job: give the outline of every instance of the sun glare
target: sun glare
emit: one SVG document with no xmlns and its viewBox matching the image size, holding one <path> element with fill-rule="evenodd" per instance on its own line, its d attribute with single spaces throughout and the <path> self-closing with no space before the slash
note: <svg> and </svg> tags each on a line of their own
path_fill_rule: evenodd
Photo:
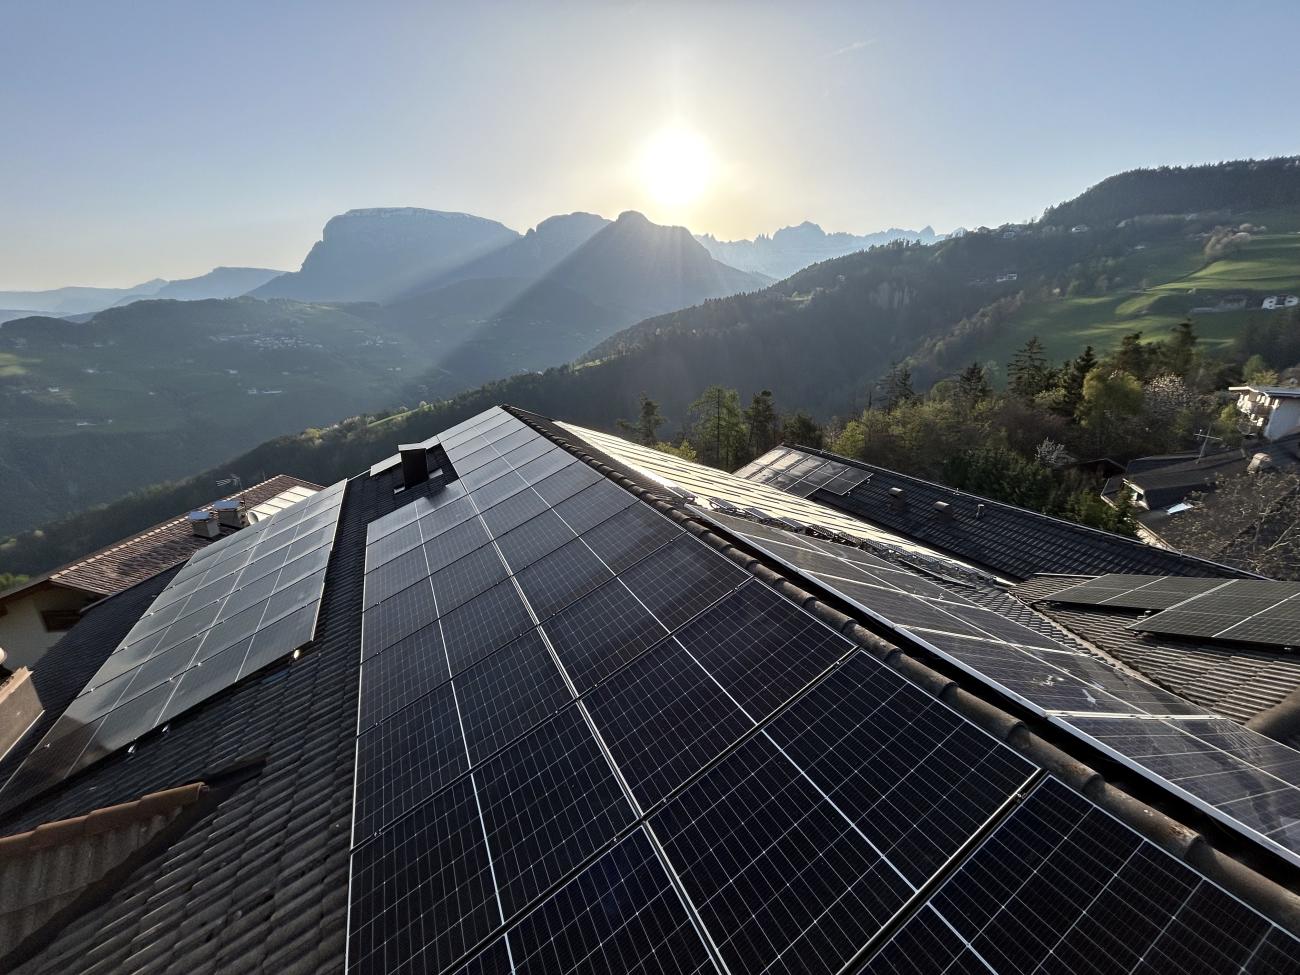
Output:
<svg viewBox="0 0 1300 975">
<path fill-rule="evenodd" d="M 698 200 L 707 190 L 714 176 L 715 160 L 707 145 L 699 135 L 684 128 L 670 127 L 660 131 L 647 142 L 641 155 L 641 177 L 647 190 L 659 203 L 669 206 L 681 206 Z"/>
</svg>

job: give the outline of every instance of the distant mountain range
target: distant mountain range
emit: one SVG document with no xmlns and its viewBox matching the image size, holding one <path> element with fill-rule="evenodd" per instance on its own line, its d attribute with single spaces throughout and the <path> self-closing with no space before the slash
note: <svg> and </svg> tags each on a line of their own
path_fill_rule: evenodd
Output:
<svg viewBox="0 0 1300 975">
<path fill-rule="evenodd" d="M 752 240 L 721 241 L 708 234 L 695 236 L 716 260 L 742 270 L 781 280 L 810 265 L 899 239 L 906 239 L 928 244 L 944 239 L 928 225 L 919 231 L 895 228 L 863 235 L 855 235 L 841 232 L 827 233 L 817 224 L 805 221 L 797 226 L 782 228 L 770 236 L 761 235 Z"/>
<path fill-rule="evenodd" d="M 218 267 L 210 272 L 193 278 L 169 281 L 159 277 L 130 288 L 66 287 L 42 291 L 16 291 L 0 292 L 0 323 L 34 315 L 51 315 L 59 317 L 90 314 L 111 307 L 149 298 L 196 300 L 239 296 L 280 275 L 280 271 L 260 268 Z"/>
</svg>

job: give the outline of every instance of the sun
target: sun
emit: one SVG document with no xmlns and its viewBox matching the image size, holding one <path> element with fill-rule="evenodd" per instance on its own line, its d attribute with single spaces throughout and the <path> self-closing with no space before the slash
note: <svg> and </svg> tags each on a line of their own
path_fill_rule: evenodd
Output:
<svg viewBox="0 0 1300 975">
<path fill-rule="evenodd" d="M 698 200 L 708 189 L 715 175 L 716 161 L 706 142 L 697 134 L 683 127 L 673 126 L 661 130 L 648 140 L 643 149 L 640 160 L 640 174 L 645 188 L 656 201 L 665 206 L 683 206 Z"/>
</svg>

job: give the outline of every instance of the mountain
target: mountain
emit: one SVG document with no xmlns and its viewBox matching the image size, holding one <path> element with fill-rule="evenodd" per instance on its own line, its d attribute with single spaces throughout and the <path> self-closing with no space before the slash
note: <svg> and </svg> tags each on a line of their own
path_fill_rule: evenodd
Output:
<svg viewBox="0 0 1300 975">
<path fill-rule="evenodd" d="M 284 273 L 277 270 L 261 268 L 219 266 L 206 274 L 188 279 L 170 280 L 151 297 L 161 299 L 196 300 L 238 297 Z"/>
<path fill-rule="evenodd" d="M 554 216 L 544 220 L 522 237 L 461 266 L 432 275 L 411 289 L 412 295 L 431 291 L 458 281 L 490 278 L 529 281 L 539 280 L 598 232 L 611 223 L 608 219 L 595 214 L 576 212 L 571 214 Z"/>
<path fill-rule="evenodd" d="M 405 207 L 352 210 L 330 219 L 298 271 L 281 275 L 250 291 L 255 298 L 279 297 L 316 302 L 383 301 L 403 295 L 422 282 L 450 271 L 520 238 L 519 234 L 497 222 L 468 214 Z"/>
<path fill-rule="evenodd" d="M 765 275 L 776 280 L 783 279 L 809 265 L 901 239 L 929 244 L 941 239 L 929 225 L 918 231 L 895 228 L 880 232 L 857 236 L 844 232 L 827 233 L 817 224 L 806 221 L 798 226 L 782 228 L 770 236 L 761 235 L 752 240 L 720 241 L 710 235 L 697 235 L 697 239 L 715 259 L 736 268 Z"/>
<path fill-rule="evenodd" d="M 489 379 L 567 362 L 628 325 L 646 316 L 765 286 L 766 279 L 715 262 L 685 228 L 657 226 L 639 213 L 628 211 L 612 223 L 586 214 L 552 218 L 528 236 L 452 274 L 498 272 L 502 276 L 465 279 L 385 307 L 383 315 L 394 327 L 441 345 L 427 394 L 447 396 Z M 598 222 L 604 225 L 559 260 L 557 255 Z"/>
<path fill-rule="evenodd" d="M 0 291 L 0 308 L 26 310 L 27 314 L 71 315 L 99 311 L 121 301 L 153 296 L 169 282 L 163 279 L 153 279 L 131 288 L 104 288 L 73 286 L 41 291 Z"/>
</svg>

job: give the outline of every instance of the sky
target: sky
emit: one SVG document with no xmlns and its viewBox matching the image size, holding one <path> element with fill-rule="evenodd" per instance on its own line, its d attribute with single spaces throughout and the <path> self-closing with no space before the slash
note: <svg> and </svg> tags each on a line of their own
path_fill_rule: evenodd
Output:
<svg viewBox="0 0 1300 975">
<path fill-rule="evenodd" d="M 296 269 L 328 217 L 351 208 L 406 205 L 475 213 L 523 231 L 551 214 L 585 210 L 613 217 L 628 208 L 728 240 L 807 221 L 857 233 L 930 224 L 940 231 L 1028 219 L 1117 171 L 1145 166 L 1300 153 L 1300 74 L 1271 39 L 1300 37 L 1300 3 L 1287 2 L 886 3 L 454 3 L 137 0 L 1 0 L 0 5 L 0 289 L 131 285 L 152 277 L 189 278 L 220 264 Z"/>
</svg>

